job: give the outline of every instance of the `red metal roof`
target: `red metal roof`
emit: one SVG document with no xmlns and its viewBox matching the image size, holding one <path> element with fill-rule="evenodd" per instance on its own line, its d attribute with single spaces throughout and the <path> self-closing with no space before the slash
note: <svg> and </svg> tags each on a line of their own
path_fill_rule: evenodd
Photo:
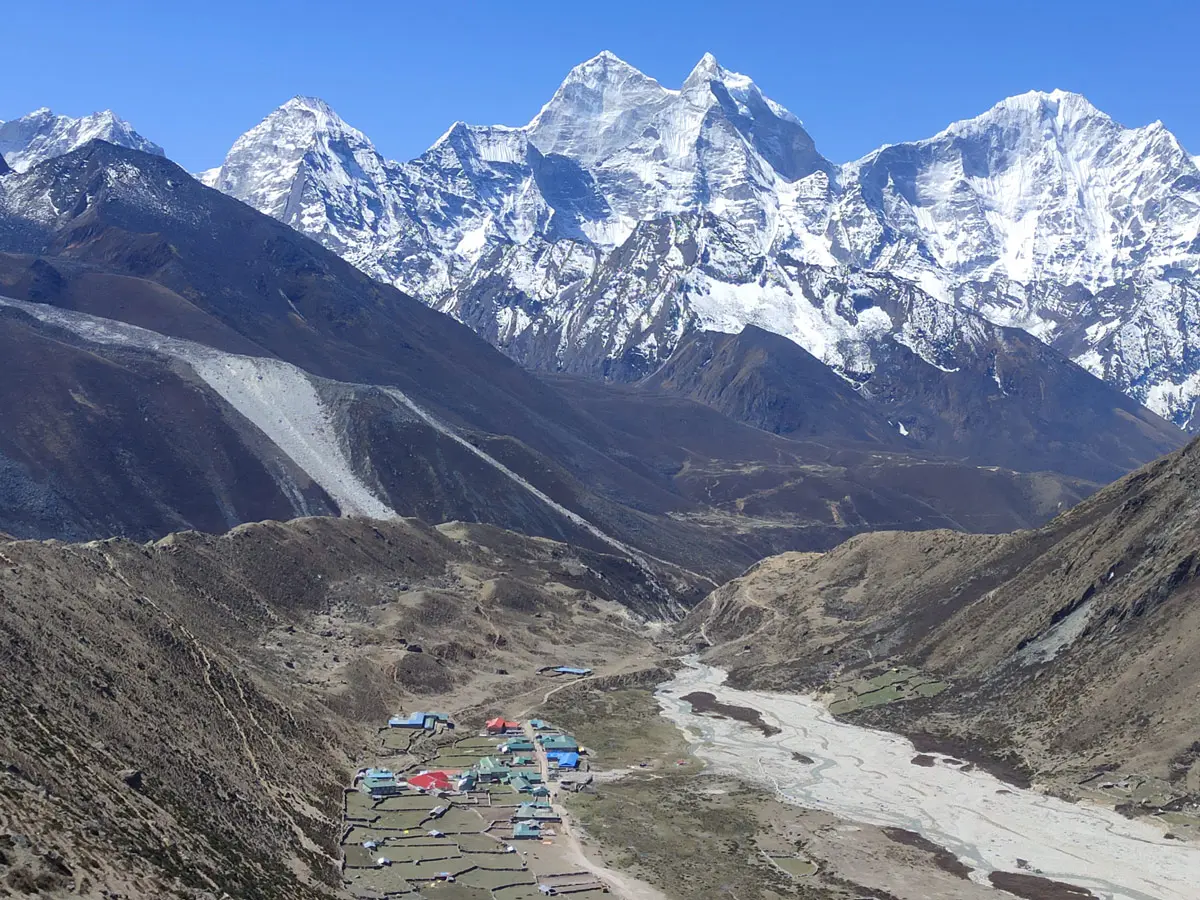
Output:
<svg viewBox="0 0 1200 900">
<path fill-rule="evenodd" d="M 485 723 L 488 731 L 501 731 L 520 728 L 520 723 L 506 720 L 501 717 L 497 717 Z"/>
<path fill-rule="evenodd" d="M 422 773 L 408 778 L 406 782 L 415 787 L 426 790 L 432 789 L 443 790 L 448 790 L 452 788 L 452 782 L 453 774 L 445 771 L 434 771 Z"/>
</svg>

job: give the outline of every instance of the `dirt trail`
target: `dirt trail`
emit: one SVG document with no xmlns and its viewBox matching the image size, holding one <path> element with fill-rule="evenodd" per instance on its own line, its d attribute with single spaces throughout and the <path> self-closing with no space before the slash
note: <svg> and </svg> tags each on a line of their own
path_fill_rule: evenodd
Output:
<svg viewBox="0 0 1200 900">
<path fill-rule="evenodd" d="M 574 828 L 564 815 L 559 834 L 565 839 L 565 848 L 569 853 L 573 861 L 609 884 L 615 894 L 628 900 L 668 900 L 667 896 L 643 881 L 617 872 L 601 864 L 596 863 L 589 859 Z"/>
<path fill-rule="evenodd" d="M 541 701 L 541 705 L 545 705 L 549 702 L 550 698 L 560 691 L 586 681 L 592 680 L 599 676 L 596 674 L 571 679 L 545 692 L 542 697 Z M 533 709 L 531 706 L 530 710 L 526 710 L 522 715 L 526 714 Z"/>
<path fill-rule="evenodd" d="M 552 787 L 551 801 L 561 817 L 558 830 L 562 840 L 560 847 L 574 864 L 595 875 L 610 886 L 614 893 L 625 900 L 669 900 L 666 896 L 648 884 L 630 876 L 624 875 L 588 858 L 567 812 L 558 801 L 557 791 Z M 536 739 L 536 733 L 529 722 L 524 722 L 524 732 L 534 744 L 536 757 L 544 784 L 552 785 L 549 776 L 549 763 L 544 749 Z M 549 693 L 559 690 L 568 685 L 563 685 Z"/>
</svg>

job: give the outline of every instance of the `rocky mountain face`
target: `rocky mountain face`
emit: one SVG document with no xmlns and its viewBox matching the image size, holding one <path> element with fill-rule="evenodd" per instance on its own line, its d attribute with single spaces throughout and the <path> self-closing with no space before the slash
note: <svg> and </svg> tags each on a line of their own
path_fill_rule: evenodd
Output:
<svg viewBox="0 0 1200 900">
<path fill-rule="evenodd" d="M 660 579 L 662 614 L 769 553 L 795 548 L 824 549 L 859 531 L 897 524 L 986 530 L 1036 525 L 1116 473 L 1123 457 L 1096 468 L 1090 461 L 1109 452 L 1100 440 L 1074 445 L 1079 462 L 1047 474 L 997 470 L 925 447 L 876 414 L 854 434 L 817 427 L 847 405 L 862 410 L 864 401 L 846 381 L 826 371 L 827 413 L 814 409 L 806 442 L 752 428 L 697 402 L 701 393 L 595 383 L 600 396 L 534 377 L 456 321 L 364 274 L 292 228 L 194 180 L 167 159 L 95 141 L 78 150 L 0 180 L 0 339 L 11 352 L 15 377 L 0 383 L 0 408 L 11 425 L 0 436 L 0 530 L 22 537 L 85 539 L 117 534 L 146 541 L 185 527 L 218 532 L 249 520 L 323 514 L 477 521 L 630 556 Z M 1154 456 L 1179 438 L 1134 417 L 1081 431 L 1123 441 L 1145 429 L 1145 445 L 1129 452 Z"/>
<path fill-rule="evenodd" d="M 863 720 L 889 728 L 987 746 L 1044 780 L 1061 774 L 1069 785 L 1102 767 L 1144 773 L 1173 782 L 1182 794 L 1200 794 L 1200 771 L 1191 721 L 1200 671 L 1196 664 L 1198 506 L 1194 500 L 1200 477 L 1200 445 L 1196 442 L 1122 479 L 1038 530 L 991 536 L 893 532 L 859 536 L 826 554 L 789 554 L 767 560 L 710 595 L 684 622 L 684 632 L 711 646 L 707 654 L 742 684 L 791 688 L 823 688 L 905 663 L 945 680 L 950 688 L 935 697 L 863 712 Z"/>
<path fill-rule="evenodd" d="M 699 328 L 736 332 L 749 323 L 785 335 L 840 372 L 846 365 L 826 334 L 842 327 L 824 307 L 855 302 L 849 296 L 816 298 L 790 271 L 800 266 L 826 270 L 825 279 L 847 279 L 846 270 L 885 273 L 920 286 L 931 301 L 958 302 L 1000 325 L 1024 328 L 1176 424 L 1190 424 L 1194 365 L 1172 351 L 1186 340 L 1188 301 L 1200 263 L 1200 168 L 1161 124 L 1126 129 L 1076 94 L 1031 92 L 1008 100 L 925 141 L 889 146 L 843 166 L 823 158 L 797 118 L 765 96 L 748 77 L 724 69 L 706 55 L 678 90 L 668 89 L 607 52 L 575 68 L 543 109 L 523 128 L 456 124 L 416 161 L 393 164 L 320 101 L 296 98 L 238 140 L 223 165 L 202 176 L 212 184 L 314 236 L 376 278 L 392 282 L 461 319 L 526 366 L 627 380 L 642 377 L 667 359 L 686 334 Z M 1090 320 L 1075 298 L 1108 292 L 1103 319 Z M 1134 330 L 1123 342 L 1107 339 L 1126 325 Z"/>
<path fill-rule="evenodd" d="M 108 109 L 78 118 L 54 114 L 49 108 L 42 108 L 18 119 L 0 123 L 0 157 L 4 158 L 8 168 L 22 172 L 41 162 L 72 151 L 95 139 L 157 155 L 163 155 L 163 149 L 136 132 L 131 125 Z M 0 165 L 0 175 L 5 170 Z"/>
</svg>

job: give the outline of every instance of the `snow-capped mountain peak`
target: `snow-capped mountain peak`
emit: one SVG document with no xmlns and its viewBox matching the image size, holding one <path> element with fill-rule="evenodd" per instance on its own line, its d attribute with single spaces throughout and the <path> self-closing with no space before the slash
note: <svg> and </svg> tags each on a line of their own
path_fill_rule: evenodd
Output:
<svg viewBox="0 0 1200 900">
<path fill-rule="evenodd" d="M 205 182 L 305 231 L 324 230 L 339 216 L 316 208 L 304 191 L 311 177 L 317 177 L 338 188 L 347 202 L 362 192 L 366 180 L 382 171 L 384 162 L 366 136 L 346 123 L 328 104 L 316 97 L 294 96 L 237 139 L 217 173 L 205 173 Z M 335 228 L 328 232 L 331 239 L 340 238 Z"/>
<path fill-rule="evenodd" d="M 837 217 L 860 223 L 846 254 L 853 263 L 882 265 L 909 277 L 946 286 L 962 280 L 1001 277 L 1023 282 L 1046 279 L 1098 289 L 1148 267 L 1171 265 L 1200 266 L 1200 244 L 1196 243 L 1200 182 L 1192 164 L 1174 137 L 1159 124 L 1132 129 L 1120 125 L 1078 93 L 1034 91 L 1006 99 L 979 116 L 953 124 L 930 139 L 886 147 L 843 169 L 843 181 L 852 186 Z"/>
<path fill-rule="evenodd" d="M 676 94 L 610 52 L 606 51 L 572 69 L 551 98 L 532 120 L 526 129 L 541 153 L 570 156 L 585 165 L 594 164 L 613 152 L 643 137 L 657 114 Z"/>
<path fill-rule="evenodd" d="M 1043 116 L 1050 115 L 1065 121 L 1076 121 L 1082 118 L 1096 116 L 1109 117 L 1098 109 L 1082 94 L 1057 88 L 1050 91 L 1032 90 L 1003 99 L 989 110 L 975 120 L 986 119 L 1005 112 L 1030 113 Z"/>
<path fill-rule="evenodd" d="M 721 77 L 725 70 L 721 67 L 714 54 L 710 52 L 705 52 L 685 81 L 685 83 L 695 78 L 699 75 L 708 79 Z"/>
<path fill-rule="evenodd" d="M 705 53 L 684 81 L 680 93 L 696 96 L 711 92 L 717 85 L 729 91 L 747 91 L 751 89 L 758 91 L 753 81 L 748 76 L 723 68 L 712 53 Z"/>
<path fill-rule="evenodd" d="M 237 140 L 230 153 L 249 148 L 257 149 L 267 140 L 284 142 L 274 144 L 278 152 L 293 156 L 311 149 L 317 142 L 343 136 L 364 144 L 371 144 L 365 135 L 345 122 L 327 103 L 319 98 L 296 96 L 284 103 Z"/>
<path fill-rule="evenodd" d="M 953 123 L 929 141 L 952 137 L 964 139 L 1001 141 L 1008 152 L 1023 151 L 1042 143 L 1056 145 L 1062 153 L 1073 153 L 1076 145 L 1102 142 L 1112 135 L 1128 130 L 1096 107 L 1082 94 L 1056 89 L 1049 92 L 1034 90 L 1004 99 L 980 115 Z"/>
<path fill-rule="evenodd" d="M 349 132 L 364 139 L 362 133 L 348 125 L 329 104 L 320 98 L 298 95 L 283 103 L 276 111 L 276 116 L 289 118 L 297 122 L 305 123 L 305 127 L 313 134 Z"/>
<path fill-rule="evenodd" d="M 550 107 L 570 96 L 574 88 L 582 88 L 588 91 L 594 91 L 601 95 L 608 94 L 615 96 L 625 89 L 639 90 L 647 89 L 670 93 L 654 79 L 608 50 L 604 50 L 593 57 L 577 65 L 570 70 L 546 106 Z"/>
<path fill-rule="evenodd" d="M 749 76 L 726 69 L 720 65 L 713 54 L 706 53 L 692 71 L 684 83 L 683 92 L 703 86 L 711 88 L 715 82 L 720 85 L 734 97 L 740 99 L 743 111 L 747 113 L 751 112 L 744 99 L 753 95 L 774 116 L 802 127 L 802 122 L 799 118 L 782 106 L 764 95 Z"/>
<path fill-rule="evenodd" d="M 574 67 L 529 124 L 520 128 L 455 123 L 420 157 L 404 164 L 385 161 L 365 137 L 318 99 L 294 98 L 237 141 L 212 183 L 316 238 L 374 276 L 398 285 L 471 324 L 522 361 L 586 371 L 644 372 L 666 358 L 691 326 L 737 329 L 750 322 L 790 335 L 847 371 L 859 371 L 851 344 L 839 364 L 813 336 L 887 324 L 852 295 L 865 275 L 886 275 L 921 285 L 929 299 L 971 307 L 1002 325 L 1024 327 L 1044 341 L 1070 340 L 1070 356 L 1114 382 L 1121 367 L 1148 373 L 1121 386 L 1142 401 L 1168 377 L 1176 392 L 1156 407 L 1176 417 L 1200 390 L 1200 357 L 1176 354 L 1169 374 L 1136 357 L 1133 332 L 1102 345 L 1102 336 L 1136 313 L 1147 342 L 1177 340 L 1171 321 L 1193 321 L 1194 290 L 1166 288 L 1166 280 L 1200 274 L 1200 174 L 1194 160 L 1161 123 L 1127 129 L 1079 94 L 1061 90 L 1020 93 L 925 140 L 889 145 L 842 167 L 825 160 L 797 117 L 767 97 L 755 82 L 705 54 L 675 90 L 606 51 Z M 945 367 L 937 339 L 918 354 Z M 924 347 L 916 324 L 895 339 Z M 1103 296 L 1105 319 L 1095 321 L 1090 298 Z M 824 286 L 837 282 L 849 291 L 836 300 Z M 566 343 L 532 351 L 557 333 Z M 898 291 L 902 282 L 880 282 L 880 291 Z"/>
<path fill-rule="evenodd" d="M 165 155 L 162 148 L 138 134 L 129 123 L 117 116 L 112 110 L 104 110 L 77 118 L 55 114 L 48 108 L 42 107 L 23 117 L 0 124 L 0 153 L 14 171 L 23 172 L 41 162 L 72 151 L 95 139 L 157 155 Z"/>
</svg>

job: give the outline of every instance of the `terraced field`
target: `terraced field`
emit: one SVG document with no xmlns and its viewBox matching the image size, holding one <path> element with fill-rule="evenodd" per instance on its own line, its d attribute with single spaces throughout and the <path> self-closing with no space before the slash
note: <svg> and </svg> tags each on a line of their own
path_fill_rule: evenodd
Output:
<svg viewBox="0 0 1200 900">
<path fill-rule="evenodd" d="M 343 882 L 355 897 L 436 897 L 440 900 L 528 900 L 544 896 L 543 886 L 582 900 L 597 900 L 608 893 L 594 873 L 578 866 L 555 828 L 543 825 L 540 838 L 530 840 L 515 839 L 512 817 L 518 806 L 532 798 L 505 784 L 480 784 L 462 793 L 422 792 L 407 786 L 400 794 L 375 799 L 357 787 L 347 789 L 344 796 Z M 452 730 L 439 727 L 435 733 L 392 728 L 381 730 L 374 767 L 387 769 L 399 776 L 413 776 L 422 771 L 459 771 L 469 769 L 486 757 L 497 757 L 506 738 L 475 735 L 460 737 Z M 511 769 L 535 780 L 542 776 L 537 760 Z"/>
<path fill-rule="evenodd" d="M 839 716 L 863 709 L 918 698 L 932 697 L 947 689 L 948 684 L 924 674 L 912 667 L 896 667 L 874 677 L 859 680 L 850 685 L 837 688 L 834 697 L 829 706 L 830 711 Z"/>
</svg>

